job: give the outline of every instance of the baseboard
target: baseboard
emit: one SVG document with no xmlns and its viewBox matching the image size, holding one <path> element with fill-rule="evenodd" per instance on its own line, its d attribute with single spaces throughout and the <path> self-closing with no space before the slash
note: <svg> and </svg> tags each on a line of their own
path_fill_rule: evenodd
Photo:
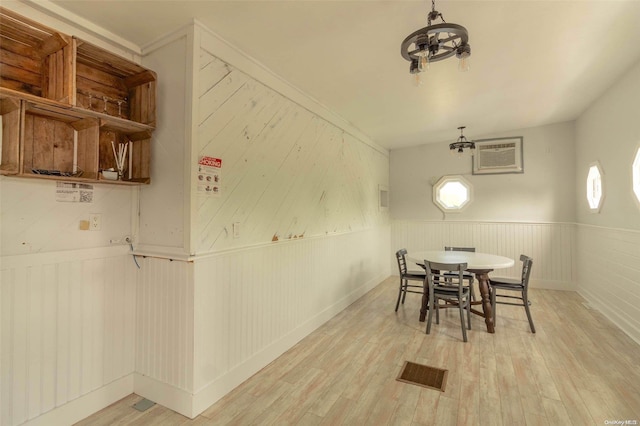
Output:
<svg viewBox="0 0 640 426">
<path fill-rule="evenodd" d="M 241 364 L 235 367 L 223 376 L 203 387 L 195 393 L 193 403 L 193 412 L 195 417 L 239 385 L 284 353 L 305 337 L 311 333 L 386 279 L 390 275 L 386 273 L 368 281 L 332 305 L 305 322 L 285 336 L 270 345 Z"/>
<path fill-rule="evenodd" d="M 134 379 L 132 373 L 106 385 L 98 389 L 73 400 L 24 423 L 23 426 L 64 426 L 73 424 L 95 413 L 129 395 L 134 392 Z"/>
<path fill-rule="evenodd" d="M 190 418 L 196 417 L 199 413 L 194 413 L 193 406 L 193 401 L 194 397 L 192 393 L 168 384 L 138 373 L 134 373 L 134 377 L 133 392 L 145 398 L 170 409 Z"/>
<path fill-rule="evenodd" d="M 607 305 L 602 303 L 600 299 L 594 295 L 589 290 L 581 289 L 577 292 L 588 302 L 591 307 L 595 309 L 603 315 L 638 344 L 640 344 L 640 329 L 627 321 L 624 317 L 620 316 L 616 310 Z"/>
</svg>

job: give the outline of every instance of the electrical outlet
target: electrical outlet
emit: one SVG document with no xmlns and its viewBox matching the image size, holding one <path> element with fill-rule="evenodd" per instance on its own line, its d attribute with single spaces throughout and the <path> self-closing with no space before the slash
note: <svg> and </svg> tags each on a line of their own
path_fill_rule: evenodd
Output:
<svg viewBox="0 0 640 426">
<path fill-rule="evenodd" d="M 101 215 L 99 214 L 90 214 L 89 219 L 89 230 L 94 231 L 102 230 L 101 229 Z"/>
<path fill-rule="evenodd" d="M 233 225 L 233 238 L 239 238 L 240 236 L 240 222 L 234 222 Z"/>
</svg>

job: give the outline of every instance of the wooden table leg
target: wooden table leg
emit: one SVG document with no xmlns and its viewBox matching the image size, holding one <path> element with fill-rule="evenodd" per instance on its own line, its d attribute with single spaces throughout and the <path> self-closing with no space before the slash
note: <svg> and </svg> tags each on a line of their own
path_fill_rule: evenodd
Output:
<svg viewBox="0 0 640 426">
<path fill-rule="evenodd" d="M 428 309 L 428 290 L 427 288 L 423 288 L 422 304 L 421 307 L 419 319 L 420 322 L 424 322 L 426 318 L 426 314 Z"/>
<path fill-rule="evenodd" d="M 489 285 L 488 282 L 489 278 L 487 272 L 483 272 L 479 273 L 475 273 L 479 283 L 479 288 L 482 300 L 482 304 L 487 330 L 490 333 L 495 333 L 492 309 L 490 299 Z"/>
</svg>

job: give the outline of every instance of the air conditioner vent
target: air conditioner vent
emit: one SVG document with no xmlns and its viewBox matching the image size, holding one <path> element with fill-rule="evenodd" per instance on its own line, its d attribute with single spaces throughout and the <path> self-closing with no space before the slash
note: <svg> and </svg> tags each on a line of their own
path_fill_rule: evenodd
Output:
<svg viewBox="0 0 640 426">
<path fill-rule="evenodd" d="M 493 174 L 516 173 L 524 173 L 523 162 L 523 137 L 504 137 L 506 138 L 483 139 L 475 140 L 475 149 L 473 155 L 473 174 Z"/>
<path fill-rule="evenodd" d="M 517 166 L 516 145 L 514 141 L 509 143 L 499 143 L 481 146 L 477 148 L 479 159 L 478 164 L 481 169 L 512 168 Z"/>
</svg>

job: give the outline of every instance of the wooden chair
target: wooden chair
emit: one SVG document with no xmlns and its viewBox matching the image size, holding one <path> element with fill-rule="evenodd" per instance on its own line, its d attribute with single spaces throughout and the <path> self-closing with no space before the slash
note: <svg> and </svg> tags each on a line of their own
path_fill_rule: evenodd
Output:
<svg viewBox="0 0 640 426">
<path fill-rule="evenodd" d="M 474 288 L 473 283 L 474 285 L 475 278 L 473 274 L 465 271 L 464 273 L 464 277 L 468 282 L 468 287 L 469 285 L 472 300 L 476 300 Z M 476 251 L 475 247 L 463 247 L 445 246 L 444 249 L 446 251 L 455 251 L 474 252 Z"/>
<path fill-rule="evenodd" d="M 408 271 L 406 260 L 407 249 L 401 249 L 396 252 L 396 257 L 399 269 L 400 281 L 399 291 L 395 310 L 397 313 L 399 306 L 401 300 L 403 305 L 404 304 L 407 293 L 411 293 L 424 294 L 425 271 Z M 409 281 L 419 281 L 420 285 L 413 284 L 409 284 Z"/>
<path fill-rule="evenodd" d="M 495 325 L 496 319 L 496 304 L 504 304 L 520 306 L 524 306 L 532 334 L 536 332 L 529 307 L 531 303 L 528 299 L 528 287 L 531 268 L 533 262 L 531 258 L 525 255 L 521 255 L 519 260 L 523 262 L 521 277 L 520 279 L 516 279 L 497 277 L 490 277 L 489 281 L 491 292 L 491 302 L 493 313 L 493 320 Z M 511 295 L 497 294 L 497 290 L 504 290 L 521 293 L 518 295 Z M 516 299 L 520 301 L 515 303 L 499 300 L 498 297 L 508 299 Z"/>
<path fill-rule="evenodd" d="M 459 309 L 462 332 L 464 342 L 467 342 L 467 328 L 471 330 L 471 325 L 470 308 L 471 304 L 469 287 L 465 285 L 464 271 L 468 265 L 465 263 L 455 264 L 431 262 L 425 260 L 426 272 L 426 285 L 428 289 L 429 301 L 429 311 L 426 330 L 426 334 L 430 334 L 433 312 L 436 311 L 436 324 L 439 324 L 439 308 L 453 308 L 457 307 Z M 467 325 L 465 325 L 464 313 L 466 309 L 467 315 Z M 445 305 L 440 305 L 440 300 L 444 301 Z"/>
</svg>

